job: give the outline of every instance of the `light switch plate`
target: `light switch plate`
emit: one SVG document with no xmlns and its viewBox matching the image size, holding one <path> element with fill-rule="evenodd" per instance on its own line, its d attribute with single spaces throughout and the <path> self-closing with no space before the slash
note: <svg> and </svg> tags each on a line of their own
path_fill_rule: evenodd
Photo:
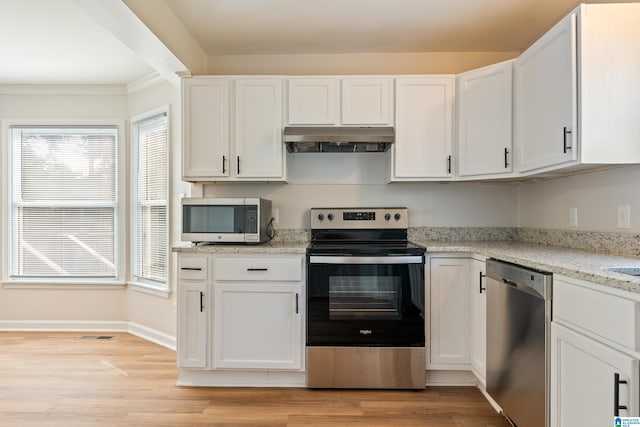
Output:
<svg viewBox="0 0 640 427">
<path fill-rule="evenodd" d="M 571 209 L 570 207 L 569 218 L 569 226 L 572 227 L 577 227 L 578 225 L 578 212 L 577 207 L 572 207 Z"/>
<path fill-rule="evenodd" d="M 630 228 L 630 205 L 621 205 L 617 207 L 617 228 L 626 229 Z"/>
</svg>

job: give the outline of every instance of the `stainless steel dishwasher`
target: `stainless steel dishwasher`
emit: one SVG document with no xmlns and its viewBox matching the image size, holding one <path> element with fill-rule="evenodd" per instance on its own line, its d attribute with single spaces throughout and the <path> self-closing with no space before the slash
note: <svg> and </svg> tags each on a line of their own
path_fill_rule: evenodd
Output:
<svg viewBox="0 0 640 427">
<path fill-rule="evenodd" d="M 549 338 L 551 315 L 552 274 L 489 258 L 486 262 L 487 286 L 487 391 L 502 409 L 505 416 L 518 427 L 546 427 L 549 422 Z"/>
</svg>

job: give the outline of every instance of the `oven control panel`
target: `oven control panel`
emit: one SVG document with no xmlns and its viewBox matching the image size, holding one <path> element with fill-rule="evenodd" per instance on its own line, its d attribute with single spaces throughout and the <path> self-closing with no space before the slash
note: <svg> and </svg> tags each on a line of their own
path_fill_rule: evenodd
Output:
<svg viewBox="0 0 640 427">
<path fill-rule="evenodd" d="M 408 215 L 407 208 L 401 207 L 395 208 L 311 208 L 311 229 L 404 229 L 408 228 Z"/>
</svg>

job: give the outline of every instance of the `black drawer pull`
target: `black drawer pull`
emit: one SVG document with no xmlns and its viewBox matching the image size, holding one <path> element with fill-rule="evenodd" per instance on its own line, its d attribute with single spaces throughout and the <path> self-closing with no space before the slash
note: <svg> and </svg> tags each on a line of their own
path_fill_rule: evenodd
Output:
<svg viewBox="0 0 640 427">
<path fill-rule="evenodd" d="M 247 268 L 247 271 L 251 272 L 262 271 L 268 271 L 268 268 Z"/>
<path fill-rule="evenodd" d="M 299 312 L 299 295 L 297 292 L 295 295 L 296 310 L 296 314 L 300 313 Z"/>
<path fill-rule="evenodd" d="M 223 155 L 222 158 L 222 173 L 225 174 L 226 172 L 226 156 Z"/>
<path fill-rule="evenodd" d="M 485 290 L 486 292 L 486 287 L 483 287 L 483 278 L 487 276 L 482 272 L 479 272 L 479 293 L 482 294 Z"/>
<path fill-rule="evenodd" d="M 202 268 L 194 267 L 181 267 L 181 270 L 186 271 L 202 271 Z"/>
<path fill-rule="evenodd" d="M 204 293 L 202 292 L 200 292 L 200 312 L 203 312 L 204 310 Z"/>
<path fill-rule="evenodd" d="M 619 404 L 619 391 L 620 393 L 619 386 L 621 384 L 627 384 L 627 380 L 620 380 L 620 374 L 615 372 L 614 377 L 614 416 L 617 417 L 619 416 L 619 410 L 628 410 L 627 406 Z"/>
<path fill-rule="evenodd" d="M 504 167 L 507 168 L 509 167 L 508 159 L 508 155 L 509 153 L 508 148 L 505 147 L 504 150 Z"/>
<path fill-rule="evenodd" d="M 568 150 L 572 149 L 572 146 L 567 144 L 568 139 L 567 135 L 572 133 L 571 129 L 567 128 L 569 127 L 564 127 L 563 130 L 563 152 L 566 153 L 567 153 Z"/>
<path fill-rule="evenodd" d="M 447 158 L 447 173 L 450 174 L 451 174 L 452 168 L 452 157 L 450 154 Z"/>
</svg>

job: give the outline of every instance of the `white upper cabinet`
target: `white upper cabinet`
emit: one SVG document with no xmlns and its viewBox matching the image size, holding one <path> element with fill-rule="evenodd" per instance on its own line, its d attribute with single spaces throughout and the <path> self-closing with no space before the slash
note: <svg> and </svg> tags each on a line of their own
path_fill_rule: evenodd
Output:
<svg viewBox="0 0 640 427">
<path fill-rule="evenodd" d="M 238 178 L 263 179 L 283 179 L 285 175 L 284 146 L 282 141 L 283 121 L 283 94 L 282 86 L 283 78 L 240 78 L 235 80 L 234 138 L 235 146 L 234 172 Z"/>
<path fill-rule="evenodd" d="M 395 123 L 396 139 L 392 149 L 392 172 L 391 181 L 414 181 L 447 178 L 452 176 L 453 109 L 455 77 L 451 75 L 435 75 L 429 76 L 399 77 L 395 79 L 395 95 L 396 119 Z"/>
<path fill-rule="evenodd" d="M 515 138 L 516 168 L 519 173 L 535 173 L 583 165 L 640 163 L 640 121 L 637 114 L 640 109 L 640 45 L 640 3 L 600 4 L 581 5 L 557 24 L 518 58 L 515 64 Z"/>
<path fill-rule="evenodd" d="M 340 125 L 355 126 L 393 126 L 393 86 L 391 77 L 374 77 L 358 76 L 348 77 L 329 76 L 325 77 L 291 77 L 287 79 L 288 86 L 287 97 L 287 125 L 319 125 L 336 126 Z"/>
<path fill-rule="evenodd" d="M 184 79 L 182 84 L 183 110 L 183 179 L 187 181 L 229 181 L 238 180 L 261 181 L 286 181 L 286 168 L 284 160 L 284 147 L 282 141 L 283 115 L 283 79 L 279 77 L 232 78 L 204 76 Z"/>
<path fill-rule="evenodd" d="M 392 79 L 387 77 L 354 77 L 352 78 L 343 78 L 341 82 L 341 98 L 342 110 L 341 118 L 342 124 L 349 125 L 393 125 L 393 90 Z"/>
<path fill-rule="evenodd" d="M 335 77 L 292 77 L 287 79 L 288 87 L 287 100 L 287 123 L 290 125 L 338 125 L 340 120 L 339 79 Z"/>
<path fill-rule="evenodd" d="M 512 173 L 512 77 L 513 61 L 508 61 L 463 73 L 457 76 L 457 144 L 458 176 L 469 177 L 475 178 L 497 176 Z"/>
<path fill-rule="evenodd" d="M 183 166 L 182 173 L 184 181 L 192 181 L 214 179 L 229 176 L 229 150 L 230 146 L 229 131 L 229 94 L 230 80 L 225 78 L 207 77 L 182 79 L 183 125 Z"/>
</svg>

